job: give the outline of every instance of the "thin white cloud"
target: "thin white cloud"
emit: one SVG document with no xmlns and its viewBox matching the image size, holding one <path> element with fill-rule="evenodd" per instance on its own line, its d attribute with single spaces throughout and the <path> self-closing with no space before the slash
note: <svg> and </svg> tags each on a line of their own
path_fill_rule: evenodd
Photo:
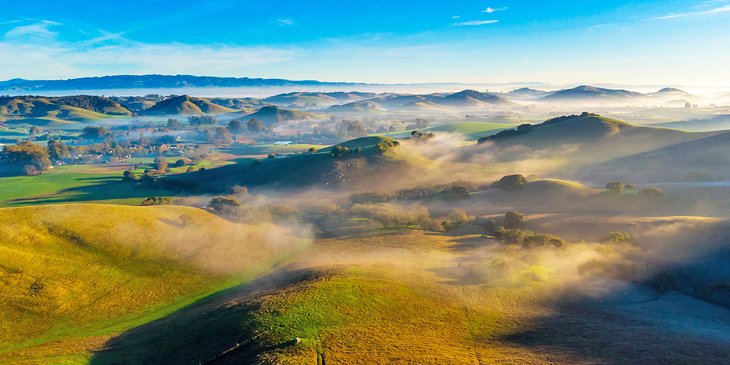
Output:
<svg viewBox="0 0 730 365">
<path fill-rule="evenodd" d="M 509 8 L 507 7 L 503 7 L 497 8 L 487 7 L 486 9 L 482 11 L 484 13 L 491 14 L 495 12 L 507 10 Z"/>
<path fill-rule="evenodd" d="M 452 16 L 452 19 L 459 19 L 462 17 L 459 15 L 456 15 Z"/>
<path fill-rule="evenodd" d="M 250 47 L 225 45 L 202 45 L 178 43 L 162 44 L 153 44 L 129 41 L 115 34 L 110 34 L 90 41 L 72 42 L 62 42 L 53 40 L 46 42 L 26 42 L 21 39 L 12 37 L 0 42 L 0 79 L 8 79 L 18 77 L 56 79 L 60 77 L 75 77 L 126 73 L 143 74 L 152 73 L 171 74 L 240 75 L 255 67 L 294 60 L 301 51 L 295 48 Z"/>
<path fill-rule="evenodd" d="M 290 26 L 294 25 L 294 21 L 292 19 L 286 18 L 278 18 L 280 19 L 275 19 L 274 22 L 275 23 L 282 26 Z"/>
<path fill-rule="evenodd" d="M 39 22 L 31 24 L 18 26 L 13 28 L 5 33 L 3 37 L 7 40 L 16 41 L 49 41 L 53 40 L 58 36 L 57 32 L 54 32 L 49 29 L 50 26 L 57 26 L 61 23 L 45 20 Z"/>
<path fill-rule="evenodd" d="M 452 24 L 452 26 L 460 27 L 461 26 L 479 26 L 498 23 L 500 21 L 498 20 L 483 20 L 481 21 L 470 21 L 460 22 Z"/>
<path fill-rule="evenodd" d="M 657 20 L 667 20 L 680 18 L 685 17 L 693 16 L 710 15 L 730 12 L 730 4 L 712 8 L 707 10 L 695 11 L 679 13 L 675 13 L 651 18 Z"/>
</svg>

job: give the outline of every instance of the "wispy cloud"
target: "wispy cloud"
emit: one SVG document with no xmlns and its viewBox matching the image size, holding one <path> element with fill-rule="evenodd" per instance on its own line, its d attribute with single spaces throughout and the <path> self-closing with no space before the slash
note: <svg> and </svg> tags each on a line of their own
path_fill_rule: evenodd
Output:
<svg viewBox="0 0 730 365">
<path fill-rule="evenodd" d="M 86 40 L 70 42 L 60 40 L 48 27 L 57 23 L 42 22 L 16 27 L 8 31 L 0 41 L 0 79 L 19 77 L 42 78 L 74 77 L 126 73 L 196 74 L 217 75 L 241 75 L 251 68 L 289 61 L 297 58 L 301 51 L 294 47 L 237 46 L 233 45 L 173 43 L 158 44 L 133 41 L 118 33 L 109 33 L 97 29 L 97 35 Z"/>
<path fill-rule="evenodd" d="M 277 18 L 279 19 L 275 19 L 274 22 L 275 23 L 282 26 L 292 26 L 294 25 L 294 21 L 292 19 L 286 18 Z"/>
<path fill-rule="evenodd" d="M 36 23 L 18 26 L 11 29 L 4 34 L 4 38 L 7 40 L 16 41 L 48 41 L 53 40 L 57 37 L 58 33 L 50 30 L 49 27 L 61 25 L 61 23 L 47 20 L 44 20 Z"/>
<path fill-rule="evenodd" d="M 491 14 L 500 11 L 504 11 L 508 9 L 508 7 L 501 7 L 497 8 L 487 7 L 486 9 L 481 12 Z"/>
<path fill-rule="evenodd" d="M 454 23 L 451 25 L 457 27 L 464 26 L 479 26 L 498 23 L 500 21 L 498 20 L 482 20 L 480 21 L 468 21 L 462 22 Z"/>
<path fill-rule="evenodd" d="M 651 19 L 660 20 L 666 20 L 692 16 L 710 15 L 730 12 L 730 4 L 718 6 L 705 10 L 692 11 L 686 12 L 669 14 L 661 16 L 652 17 Z"/>
</svg>

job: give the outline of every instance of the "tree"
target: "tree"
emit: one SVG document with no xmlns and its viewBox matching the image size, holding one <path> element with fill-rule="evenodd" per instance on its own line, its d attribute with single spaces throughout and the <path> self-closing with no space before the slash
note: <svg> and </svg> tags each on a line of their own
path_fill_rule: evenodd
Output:
<svg viewBox="0 0 730 365">
<path fill-rule="evenodd" d="M 41 129 L 39 127 L 35 126 L 34 126 L 30 128 L 29 133 L 32 135 L 37 135 L 41 133 Z"/>
<path fill-rule="evenodd" d="M 154 158 L 155 168 L 159 173 L 166 173 L 168 169 L 168 162 L 165 157 L 161 156 L 158 156 Z"/>
<path fill-rule="evenodd" d="M 312 154 L 316 153 L 317 151 L 318 150 L 314 147 L 310 147 L 308 150 L 309 153 Z"/>
<path fill-rule="evenodd" d="M 0 153 L 0 166 L 4 165 L 9 170 L 14 173 L 20 173 L 32 175 L 36 175 L 46 170 L 50 167 L 51 163 L 48 149 L 41 145 L 35 144 L 26 140 L 18 142 L 16 145 L 5 145 Z"/>
<path fill-rule="evenodd" d="M 167 128 L 175 130 L 180 129 L 181 125 L 179 120 L 175 118 L 169 118 L 167 121 Z"/>
<path fill-rule="evenodd" d="M 654 198 L 663 196 L 664 194 L 660 189 L 652 187 L 647 188 L 643 189 L 638 193 L 641 195 L 645 197 L 647 197 Z"/>
<path fill-rule="evenodd" d="M 492 188 L 497 188 L 504 191 L 520 190 L 528 183 L 528 179 L 523 175 L 519 174 L 503 176 L 500 180 L 492 184 Z"/>
<path fill-rule="evenodd" d="M 192 126 L 214 125 L 217 124 L 217 119 L 213 116 L 206 115 L 203 115 L 199 116 L 189 116 L 188 119 L 188 123 Z"/>
<path fill-rule="evenodd" d="M 66 144 L 59 140 L 48 140 L 47 145 L 50 160 L 54 162 L 61 161 L 68 156 L 69 152 L 68 147 Z"/>
<path fill-rule="evenodd" d="M 221 145 L 232 144 L 233 140 L 230 133 L 228 129 L 218 126 L 220 127 L 213 128 L 207 130 L 207 138 L 209 143 L 217 145 Z"/>
<path fill-rule="evenodd" d="M 624 192 L 625 186 L 622 182 L 610 182 L 606 185 L 606 189 L 610 192 L 616 194 L 620 194 Z"/>
<path fill-rule="evenodd" d="M 235 197 L 231 196 L 219 196 L 214 198 L 209 202 L 208 206 L 216 212 L 223 215 L 233 216 L 238 214 L 241 208 L 241 204 Z"/>
<path fill-rule="evenodd" d="M 125 170 L 123 174 L 122 181 L 127 182 L 137 182 L 139 179 L 135 173 L 131 170 Z"/>
<path fill-rule="evenodd" d="M 343 157 L 347 157 L 349 155 L 350 151 L 348 147 L 340 145 L 336 145 L 338 146 L 333 147 L 331 153 L 331 155 L 335 158 Z"/>
<path fill-rule="evenodd" d="M 109 135 L 109 131 L 104 127 L 90 126 L 86 126 L 82 131 L 81 136 L 83 139 L 87 139 L 94 140 L 101 139 Z"/>
<path fill-rule="evenodd" d="M 228 129 L 231 133 L 240 133 L 243 129 L 243 127 L 241 123 L 238 119 L 235 119 L 230 121 L 227 127 Z"/>
<path fill-rule="evenodd" d="M 249 132 L 254 133 L 258 133 L 263 132 L 266 128 L 265 124 L 263 122 L 256 118 L 251 118 L 247 123 L 247 128 Z"/>
<path fill-rule="evenodd" d="M 604 240 L 604 241 L 614 243 L 633 243 L 633 238 L 631 234 L 627 232 L 621 232 L 618 231 L 614 232 L 610 232 Z"/>
<path fill-rule="evenodd" d="M 525 220 L 524 215 L 519 212 L 515 211 L 511 211 L 506 213 L 505 214 L 504 221 L 504 225 L 509 228 L 520 228 L 524 226 Z"/>
<path fill-rule="evenodd" d="M 401 144 L 397 141 L 392 139 L 386 139 L 376 144 L 375 148 L 378 152 L 382 154 L 386 152 L 399 146 Z"/>
<path fill-rule="evenodd" d="M 176 161 L 175 164 L 176 167 L 181 167 L 186 165 L 190 165 L 192 164 L 192 160 L 188 158 L 181 158 Z"/>
</svg>

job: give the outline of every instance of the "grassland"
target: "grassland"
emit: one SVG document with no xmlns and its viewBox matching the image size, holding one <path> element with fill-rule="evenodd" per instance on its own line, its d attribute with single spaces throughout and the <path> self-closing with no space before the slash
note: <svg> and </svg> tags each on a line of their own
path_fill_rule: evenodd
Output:
<svg viewBox="0 0 730 365">
<path fill-rule="evenodd" d="M 268 226 L 244 226 L 228 222 L 199 209 L 182 207 L 129 207 L 102 205 L 57 205 L 0 209 L 0 252 L 0 290 L 4 299 L 1 303 L 0 362 L 25 363 L 83 363 L 92 349 L 99 348 L 110 335 L 163 317 L 201 298 L 246 280 L 297 250 L 298 245 L 307 243 L 291 236 L 289 246 L 281 246 L 275 253 L 268 247 L 270 234 L 277 234 L 286 240 L 287 232 Z"/>
</svg>

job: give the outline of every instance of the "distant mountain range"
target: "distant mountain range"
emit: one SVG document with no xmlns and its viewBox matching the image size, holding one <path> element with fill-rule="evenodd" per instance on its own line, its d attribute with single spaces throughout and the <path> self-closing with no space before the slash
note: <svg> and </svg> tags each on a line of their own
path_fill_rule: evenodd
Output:
<svg viewBox="0 0 730 365">
<path fill-rule="evenodd" d="M 89 77 L 59 80 L 37 80 L 15 79 L 0 82 L 0 91 L 21 91 L 26 92 L 76 90 L 150 89 L 181 88 L 246 87 L 279 86 L 322 86 L 357 85 L 357 83 L 324 82 L 313 80 L 296 80 L 278 79 L 221 77 L 183 75 L 114 75 L 112 76 Z"/>
</svg>

